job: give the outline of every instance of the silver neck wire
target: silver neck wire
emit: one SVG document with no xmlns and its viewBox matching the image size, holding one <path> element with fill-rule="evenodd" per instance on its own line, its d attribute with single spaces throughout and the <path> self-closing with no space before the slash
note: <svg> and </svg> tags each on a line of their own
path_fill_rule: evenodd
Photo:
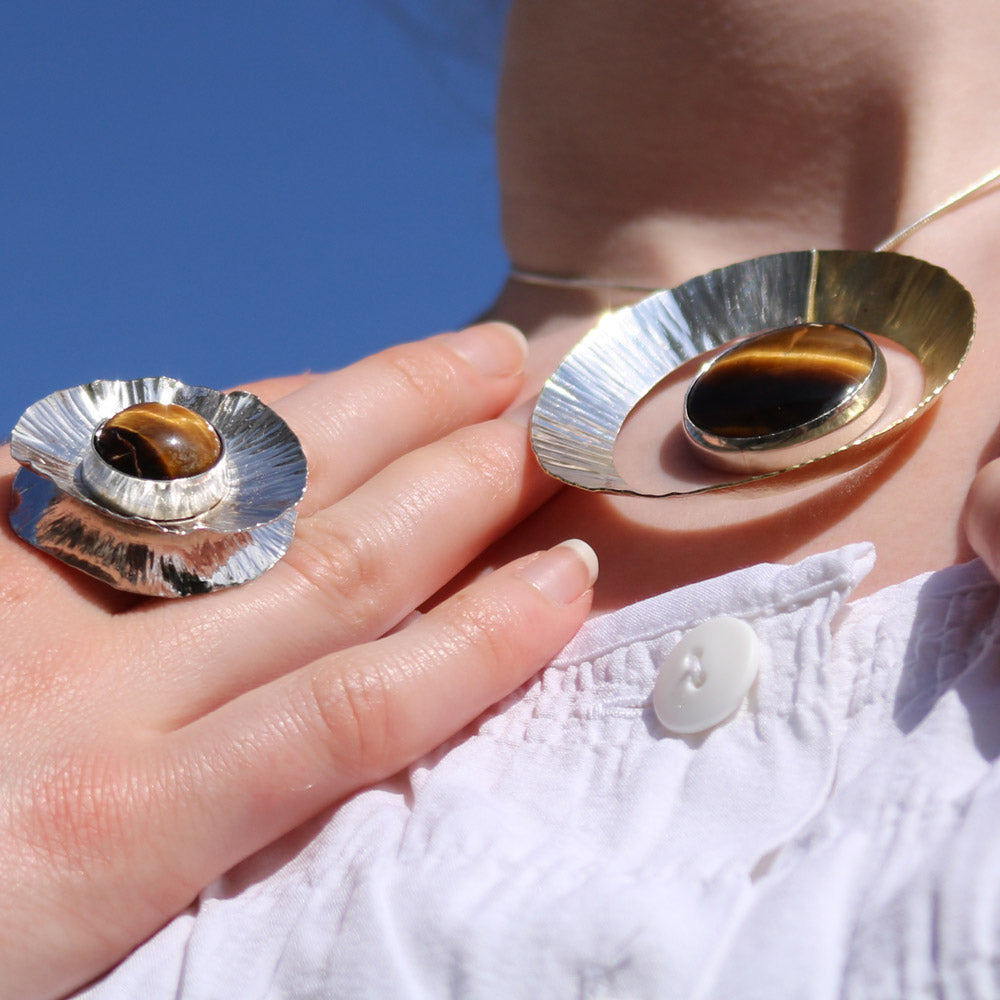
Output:
<svg viewBox="0 0 1000 1000">
<path fill-rule="evenodd" d="M 1000 179 L 1000 167 L 997 167 L 964 188 L 956 192 L 922 216 L 888 237 L 873 248 L 877 252 L 892 251 L 912 235 L 937 218 L 976 196 L 987 193 Z M 582 289 L 607 289 L 648 294 L 663 290 L 663 288 L 609 279 L 598 279 L 585 276 L 567 276 L 531 270 L 512 265 L 509 271 L 510 277 L 523 283 L 543 286 Z"/>
</svg>

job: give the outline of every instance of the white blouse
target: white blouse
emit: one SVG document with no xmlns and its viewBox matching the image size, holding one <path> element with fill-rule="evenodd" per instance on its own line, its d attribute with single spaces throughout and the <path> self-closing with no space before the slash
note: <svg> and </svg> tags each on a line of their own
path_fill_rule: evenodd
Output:
<svg viewBox="0 0 1000 1000">
<path fill-rule="evenodd" d="M 359 794 L 235 869 L 81 997 L 204 1000 L 275 998 L 638 998 L 718 999 L 1000 997 L 1000 646 L 997 584 L 978 562 L 923 576 L 850 604 L 849 594 L 875 561 L 871 545 L 856 545 L 788 567 L 761 565 L 668 593 L 588 623 L 571 645 L 531 683 L 404 774 Z M 659 725 L 649 702 L 658 667 L 688 629 L 719 614 L 746 620 L 760 641 L 760 672 L 734 716 L 699 736 L 673 737 Z"/>
</svg>

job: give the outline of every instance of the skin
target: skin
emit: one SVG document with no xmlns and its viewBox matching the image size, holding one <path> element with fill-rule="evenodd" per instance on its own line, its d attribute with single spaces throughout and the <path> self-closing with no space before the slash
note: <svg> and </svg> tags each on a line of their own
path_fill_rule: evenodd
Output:
<svg viewBox="0 0 1000 1000">
<path fill-rule="evenodd" d="M 13 535 L 5 515 L 15 465 L 4 450 L 0 548 L 0 619 L 5 651 L 0 690 L 0 892 L 0 997 L 55 997 L 97 975 L 182 908 L 213 878 L 348 793 L 392 773 L 435 746 L 525 680 L 568 641 L 588 613 L 594 571 L 569 547 L 523 557 L 421 616 L 410 614 L 490 543 L 550 495 L 552 486 L 527 460 L 526 427 L 516 419 L 496 419 L 520 390 L 524 343 L 517 330 L 489 325 L 400 348 L 328 376 L 274 381 L 258 386 L 300 435 L 312 473 L 292 549 L 274 569 L 245 587 L 181 601 L 150 601 L 115 592 L 35 552 Z"/>
<path fill-rule="evenodd" d="M 568 640 L 591 608 L 592 569 L 557 541 L 572 533 L 593 540 L 604 565 L 596 606 L 604 609 L 761 560 L 788 561 L 859 538 L 876 541 L 880 558 L 868 590 L 981 553 L 995 572 L 1000 565 L 1000 467 L 994 464 L 1000 403 L 995 387 L 1000 318 L 991 242 L 1000 231 L 1000 199 L 987 196 L 936 222 L 903 248 L 952 270 L 976 296 L 980 334 L 966 366 L 935 412 L 874 463 L 755 498 L 726 495 L 689 501 L 615 500 L 557 488 L 529 460 L 523 417 L 495 419 L 538 384 L 605 308 L 630 300 L 621 292 L 581 293 L 509 283 L 491 313 L 529 331 L 533 347 L 522 379 L 522 348 L 503 326 L 401 347 L 338 374 L 268 381 L 258 387 L 302 437 L 312 474 L 293 548 L 276 568 L 246 588 L 178 602 L 146 601 L 110 592 L 25 546 L 0 522 L 0 635 L 5 653 L 0 688 L 0 884 L 0 997 L 54 997 L 100 973 L 184 906 L 215 876 L 348 793 L 397 770 L 451 734 L 532 674 Z M 504 232 L 512 258 L 524 267 L 663 286 L 749 256 L 813 246 L 866 248 L 991 167 L 1000 153 L 1000 120 L 994 106 L 1000 22 L 994 0 L 949 5 L 922 0 L 726 0 L 669 4 L 641 0 L 516 0 L 512 9 L 498 125 Z M 652 429 L 632 442 L 639 453 L 658 446 Z M 4 453 L 0 475 L 15 469 Z"/>
<path fill-rule="evenodd" d="M 637 0 L 543 4 L 524 1 L 513 6 L 506 50 L 498 127 L 505 238 L 513 261 L 529 269 L 666 288 L 707 270 L 761 254 L 812 247 L 868 249 L 1000 162 L 1000 118 L 995 103 L 1000 12 L 992 3 L 891 2 L 874 6 L 853 0 L 711 0 L 697 4 L 655 4 Z M 565 490 L 494 552 L 498 561 L 524 544 L 542 544 L 567 525 L 593 543 L 603 560 L 596 610 L 604 610 L 759 561 L 788 562 L 856 540 L 875 541 L 880 559 L 859 594 L 970 558 L 990 533 L 964 527 L 966 500 L 977 474 L 997 453 L 1000 400 L 995 384 L 1000 356 L 1000 311 L 993 244 L 1000 232 L 1000 197 L 990 193 L 935 221 L 899 249 L 949 269 L 972 292 L 978 308 L 978 336 L 966 365 L 935 411 L 876 461 L 825 477 L 781 482 L 765 497 L 734 493 L 670 500 L 612 498 Z M 511 279 L 490 313 L 523 327 L 533 343 L 528 380 L 535 388 L 603 311 L 641 297 L 611 288 L 587 292 L 533 286 Z M 629 441 L 625 463 L 656 454 L 665 432 L 654 423 Z M 986 499 L 970 507 L 970 518 L 989 517 L 996 490 L 984 487 Z"/>
</svg>

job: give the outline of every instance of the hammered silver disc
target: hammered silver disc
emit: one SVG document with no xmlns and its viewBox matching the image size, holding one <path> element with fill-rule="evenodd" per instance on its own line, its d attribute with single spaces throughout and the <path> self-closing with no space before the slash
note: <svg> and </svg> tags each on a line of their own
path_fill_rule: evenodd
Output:
<svg viewBox="0 0 1000 1000">
<path fill-rule="evenodd" d="M 590 491 L 657 497 L 682 496 L 748 484 L 817 462 L 897 429 L 926 409 L 955 376 L 970 347 L 974 326 L 974 307 L 970 293 L 944 270 L 921 260 L 891 253 L 811 250 L 765 256 L 713 271 L 605 316 L 565 358 L 541 391 L 531 419 L 531 444 L 544 471 L 565 483 Z M 838 323 L 862 329 L 910 360 L 916 376 L 896 379 L 896 395 L 879 420 L 858 439 L 830 450 L 819 447 L 813 456 L 788 467 L 740 478 L 699 465 L 694 459 L 676 476 L 666 469 L 666 488 L 651 489 L 625 480 L 616 465 L 615 448 L 626 419 L 652 390 L 688 361 L 716 351 L 744 336 L 805 323 Z M 678 407 L 675 424 L 682 426 L 682 409 Z"/>
</svg>

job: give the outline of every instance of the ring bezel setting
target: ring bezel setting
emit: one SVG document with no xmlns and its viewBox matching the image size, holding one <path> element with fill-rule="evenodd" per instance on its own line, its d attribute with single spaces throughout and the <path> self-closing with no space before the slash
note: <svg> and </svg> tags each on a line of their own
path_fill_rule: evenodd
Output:
<svg viewBox="0 0 1000 1000">
<path fill-rule="evenodd" d="M 93 446 L 84 452 L 80 469 L 80 483 L 96 502 L 107 509 L 121 514 L 159 522 L 182 521 L 206 513 L 226 496 L 230 481 L 226 451 L 222 446 L 220 458 L 202 473 L 167 479 L 154 479 L 136 476 L 122 471 L 111 464 L 101 455 L 98 443 L 105 421 L 94 431 Z"/>
</svg>

